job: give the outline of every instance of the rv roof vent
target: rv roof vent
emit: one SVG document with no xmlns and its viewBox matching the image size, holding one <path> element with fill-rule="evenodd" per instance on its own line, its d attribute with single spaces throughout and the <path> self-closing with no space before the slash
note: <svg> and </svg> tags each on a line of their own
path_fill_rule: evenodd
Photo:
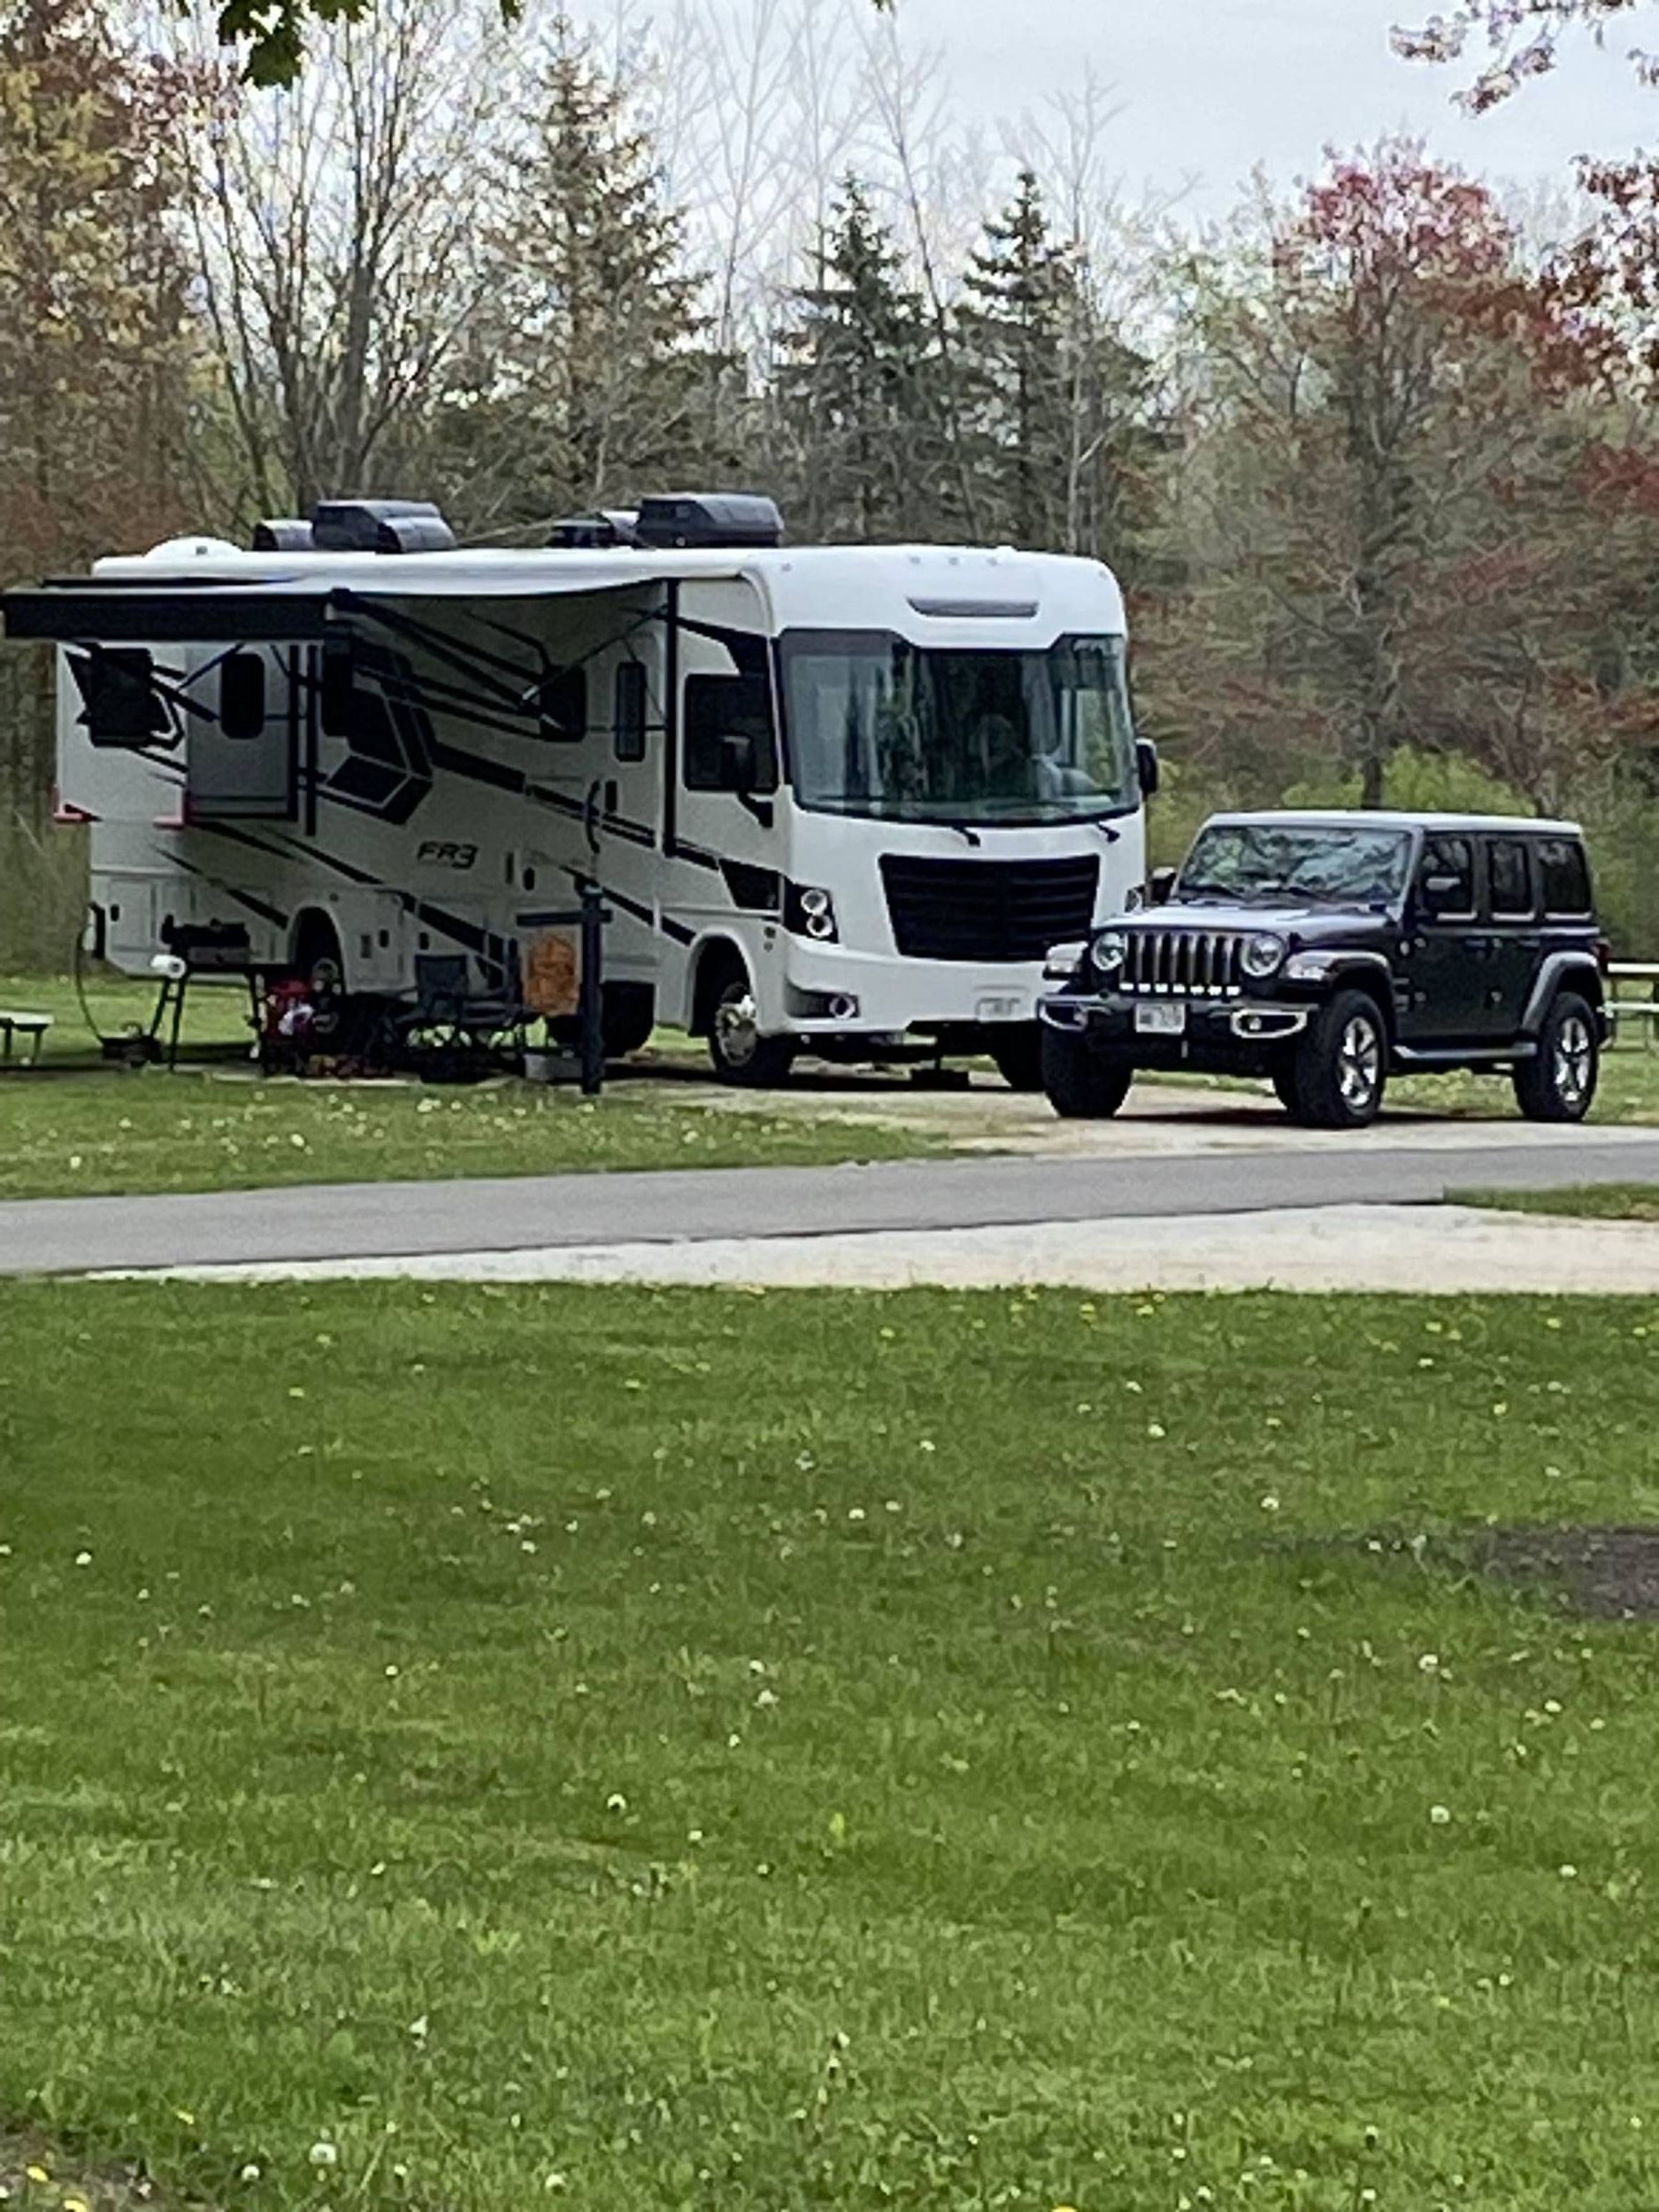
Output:
<svg viewBox="0 0 1659 2212">
<path fill-rule="evenodd" d="M 320 501 L 311 511 L 311 542 L 319 551 L 396 553 L 453 549 L 457 541 L 435 504 L 426 502 L 384 499 Z"/>
<path fill-rule="evenodd" d="M 588 549 L 622 546 L 637 547 L 643 542 L 636 527 L 637 518 L 633 511 L 610 510 L 562 518 L 553 526 L 548 542 L 552 547 L 564 549 Z"/>
<path fill-rule="evenodd" d="M 312 547 L 312 530 L 310 523 L 300 518 L 265 518 L 255 525 L 252 538 L 253 550 L 287 553 L 311 550 Z"/>
<path fill-rule="evenodd" d="M 779 510 L 772 499 L 754 494 L 660 494 L 641 498 L 637 518 L 639 540 L 654 547 L 709 548 L 777 546 L 781 541 L 784 525 Z"/>
</svg>

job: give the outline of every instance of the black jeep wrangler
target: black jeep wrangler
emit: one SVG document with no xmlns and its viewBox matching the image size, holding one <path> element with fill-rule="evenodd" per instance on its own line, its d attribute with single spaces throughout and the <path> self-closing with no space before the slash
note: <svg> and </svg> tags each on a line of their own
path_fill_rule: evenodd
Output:
<svg viewBox="0 0 1659 2212">
<path fill-rule="evenodd" d="M 1087 944 L 1056 947 L 1048 957 L 1051 993 L 1040 1000 L 1044 1090 L 1064 1117 L 1107 1117 L 1119 1110 L 1137 1070 L 1190 1069 L 1269 1078 L 1292 1118 L 1310 1126 L 1353 1129 L 1376 1118 L 1389 1072 L 1507 1068 L 1522 1112 L 1534 1120 L 1576 1122 L 1589 1110 L 1607 1028 L 1600 940 L 1583 838 L 1576 825 L 1526 819 L 1356 812 L 1217 815 L 1202 827 L 1179 872 L 1153 879 L 1153 903 L 1106 923 Z"/>
</svg>

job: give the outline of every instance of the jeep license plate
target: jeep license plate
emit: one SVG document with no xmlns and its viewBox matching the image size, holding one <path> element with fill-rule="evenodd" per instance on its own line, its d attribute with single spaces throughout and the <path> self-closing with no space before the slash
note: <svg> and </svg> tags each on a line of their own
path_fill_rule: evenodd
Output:
<svg viewBox="0 0 1659 2212">
<path fill-rule="evenodd" d="M 1133 1025 L 1136 1033 L 1164 1036 L 1180 1036 L 1186 1032 L 1187 1010 L 1185 1002 L 1154 1001 L 1138 1002 L 1135 1007 Z"/>
</svg>

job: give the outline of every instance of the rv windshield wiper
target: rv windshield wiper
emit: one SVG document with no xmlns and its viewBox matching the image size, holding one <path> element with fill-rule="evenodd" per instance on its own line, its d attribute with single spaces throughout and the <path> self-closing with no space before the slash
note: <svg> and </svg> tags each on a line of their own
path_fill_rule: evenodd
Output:
<svg viewBox="0 0 1659 2212">
<path fill-rule="evenodd" d="M 946 821 L 940 826 L 960 834 L 970 847 L 978 849 L 982 846 L 982 840 L 978 833 L 961 823 Z"/>
</svg>

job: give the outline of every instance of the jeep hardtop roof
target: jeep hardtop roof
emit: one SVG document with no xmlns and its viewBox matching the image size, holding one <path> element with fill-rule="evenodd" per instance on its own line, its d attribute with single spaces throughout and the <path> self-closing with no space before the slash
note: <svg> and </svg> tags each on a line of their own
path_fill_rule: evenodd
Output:
<svg viewBox="0 0 1659 2212">
<path fill-rule="evenodd" d="M 1552 834 L 1582 840 L 1581 826 L 1572 821 L 1527 817 L 1352 809 L 1282 809 L 1261 810 L 1221 810 L 1207 818 L 1203 828 L 1213 825 L 1279 826 L 1348 826 L 1441 833 L 1525 833 Z"/>
</svg>

